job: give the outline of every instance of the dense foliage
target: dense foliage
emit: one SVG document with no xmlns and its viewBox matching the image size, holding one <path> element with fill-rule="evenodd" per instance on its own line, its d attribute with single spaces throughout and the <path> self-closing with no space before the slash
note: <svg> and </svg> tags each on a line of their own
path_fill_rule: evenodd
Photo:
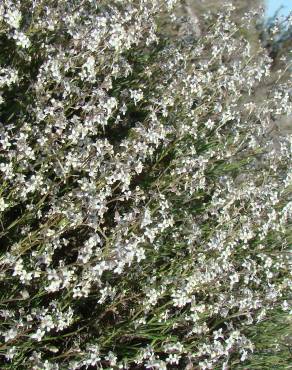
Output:
<svg viewBox="0 0 292 370">
<path fill-rule="evenodd" d="M 195 40 L 189 26 L 175 38 L 167 36 L 160 28 L 167 22 L 169 28 L 178 29 L 180 20 L 176 13 L 177 0 L 58 0 L 3 0 L 0 4 L 0 176 L 0 233 L 1 243 L 0 272 L 0 357 L 1 369 L 213 369 L 217 366 L 224 369 L 246 359 L 253 350 L 253 343 L 245 332 L 275 308 L 289 311 L 289 288 L 291 284 L 289 250 L 292 207 L 291 136 L 275 139 L 271 132 L 277 119 L 292 112 L 290 81 L 280 79 L 285 70 L 279 70 L 277 80 L 270 86 L 265 100 L 255 103 L 254 96 L 257 87 L 269 78 L 272 61 L 263 47 L 251 56 L 249 43 L 241 30 L 253 24 L 252 14 L 244 16 L 240 30 L 232 20 L 233 6 L 228 6 L 215 18 L 206 18 L 207 29 Z"/>
</svg>

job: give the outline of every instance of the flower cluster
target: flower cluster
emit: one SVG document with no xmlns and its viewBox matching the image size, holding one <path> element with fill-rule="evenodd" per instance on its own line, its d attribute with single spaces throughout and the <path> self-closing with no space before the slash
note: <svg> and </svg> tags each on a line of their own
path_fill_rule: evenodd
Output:
<svg viewBox="0 0 292 370">
<path fill-rule="evenodd" d="M 269 90 L 264 100 L 255 103 L 256 92 L 269 77 L 272 61 L 263 47 L 252 54 L 250 46 L 233 17 L 234 7 L 228 5 L 215 20 L 211 15 L 204 17 L 209 26 L 199 35 L 191 35 L 187 29 L 174 38 L 163 32 L 164 22 L 173 30 L 180 27 L 183 8 L 178 0 L 109 0 L 93 1 L 3 0 L 0 5 L 0 33 L 2 49 L 0 59 L 0 284 L 1 288 L 0 309 L 0 362 L 3 369 L 28 369 L 44 370 L 97 368 L 107 370 L 144 368 L 149 369 L 187 368 L 212 369 L 219 364 L 225 369 L 237 358 L 243 362 L 254 349 L 244 329 L 263 319 L 269 310 L 279 306 L 289 311 L 288 293 L 291 286 L 288 251 L 292 208 L 289 199 L 292 183 L 291 169 L 292 137 L 272 136 L 273 121 L 292 112 L 291 93 L 288 80 L 279 77 Z M 186 16 L 185 20 L 192 28 L 192 21 Z"/>
</svg>

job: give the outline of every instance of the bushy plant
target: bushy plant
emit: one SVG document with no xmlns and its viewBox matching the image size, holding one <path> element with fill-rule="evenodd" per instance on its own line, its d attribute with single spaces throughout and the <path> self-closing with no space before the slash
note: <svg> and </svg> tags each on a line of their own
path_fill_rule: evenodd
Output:
<svg viewBox="0 0 292 370">
<path fill-rule="evenodd" d="M 246 359 L 253 350 L 253 344 L 244 330 L 262 320 L 271 309 L 289 310 L 289 287 L 291 283 L 288 252 L 291 241 L 291 137 L 282 137 L 275 143 L 271 134 L 272 122 L 292 111 L 289 80 L 279 83 L 282 71 L 263 102 L 254 104 L 254 91 L 269 75 L 272 61 L 262 47 L 252 56 L 249 44 L 232 20 L 233 6 L 226 6 L 218 17 L 209 19 L 207 30 L 195 41 L 187 31 L 176 38 L 168 38 L 160 27 L 162 16 L 174 28 L 178 27 L 175 6 L 180 5 L 174 0 L 68 0 L 3 0 L 0 5 L 1 162 L 0 219 L 1 223 L 0 298 L 1 369 L 213 369 L 218 366 L 224 368 Z M 253 22 L 252 14 L 243 18 L 244 28 Z"/>
<path fill-rule="evenodd" d="M 256 370 L 285 369 L 289 369 L 291 364 L 292 356 L 292 339 L 291 334 L 292 328 L 291 317 L 291 313 L 276 309 L 268 313 L 267 317 L 255 326 L 251 326 L 247 328 L 247 334 L 254 344 L 254 350 L 252 356 L 243 363 L 238 362 L 234 368 L 241 370 L 249 369 Z"/>
<path fill-rule="evenodd" d="M 281 61 L 286 60 L 290 62 L 288 65 L 291 69 L 291 57 L 292 35 L 292 14 L 288 15 L 287 17 L 283 16 L 279 17 L 277 12 L 273 17 L 267 19 L 266 21 L 264 20 L 258 24 L 258 28 L 260 32 L 260 36 L 262 43 L 267 49 L 269 54 L 273 60 L 275 64 L 281 64 Z"/>
</svg>

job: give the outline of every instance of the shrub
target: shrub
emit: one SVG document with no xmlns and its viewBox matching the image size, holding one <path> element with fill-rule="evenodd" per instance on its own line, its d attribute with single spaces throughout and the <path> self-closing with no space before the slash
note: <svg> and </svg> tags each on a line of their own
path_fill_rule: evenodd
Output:
<svg viewBox="0 0 292 370">
<path fill-rule="evenodd" d="M 233 6 L 227 6 L 217 18 L 210 18 L 206 31 L 195 41 L 187 31 L 176 38 L 167 36 L 160 28 L 162 17 L 175 29 L 178 25 L 174 0 L 66 1 L 37 0 L 5 1 L 0 4 L 1 170 L 0 210 L 1 214 L 1 301 L 1 369 L 211 369 L 242 361 L 253 351 L 253 344 L 244 329 L 262 320 L 269 311 L 276 308 L 289 309 L 288 296 L 291 283 L 288 254 L 291 231 L 288 226 L 291 218 L 291 138 L 282 136 L 276 144 L 271 136 L 272 122 L 281 116 L 292 112 L 289 82 L 275 82 L 263 102 L 254 104 L 255 89 L 269 76 L 272 61 L 262 47 L 251 56 L 249 44 L 232 20 Z M 244 27 L 252 23 L 252 15 L 243 18 Z"/>
</svg>

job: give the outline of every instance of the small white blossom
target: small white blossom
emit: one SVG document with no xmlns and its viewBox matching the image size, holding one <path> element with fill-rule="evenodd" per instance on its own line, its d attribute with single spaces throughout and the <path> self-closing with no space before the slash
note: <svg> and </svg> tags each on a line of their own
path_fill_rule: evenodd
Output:
<svg viewBox="0 0 292 370">
<path fill-rule="evenodd" d="M 21 12 L 17 9 L 8 9 L 5 15 L 6 22 L 12 27 L 16 29 L 18 29 L 19 28 L 22 17 L 22 16 Z"/>
<path fill-rule="evenodd" d="M 25 34 L 21 32 L 15 31 L 13 37 L 16 41 L 16 45 L 20 46 L 20 47 L 25 49 L 30 47 L 31 43 L 29 39 Z"/>
<path fill-rule="evenodd" d="M 134 101 L 135 104 L 143 99 L 143 93 L 141 89 L 137 89 L 139 90 L 130 90 L 130 96 Z"/>
</svg>

